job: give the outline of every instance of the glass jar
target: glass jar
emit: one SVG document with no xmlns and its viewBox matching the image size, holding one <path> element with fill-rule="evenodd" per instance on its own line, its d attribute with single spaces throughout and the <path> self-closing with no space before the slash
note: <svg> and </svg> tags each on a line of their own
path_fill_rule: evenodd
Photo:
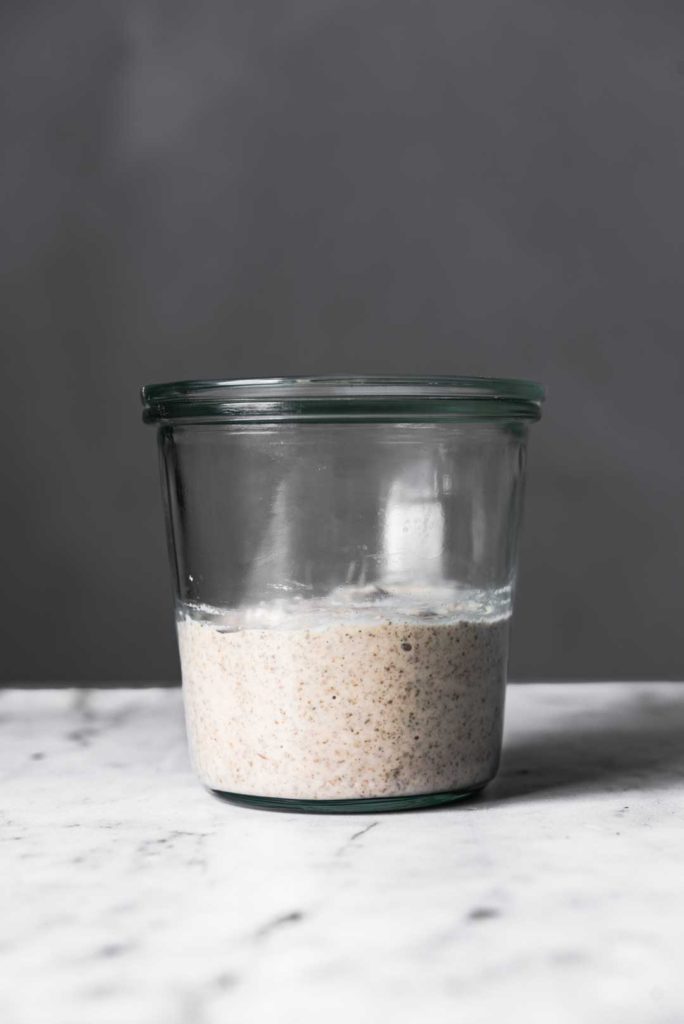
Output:
<svg viewBox="0 0 684 1024">
<path fill-rule="evenodd" d="M 177 625 L 189 743 L 198 775 L 209 789 L 243 804 L 314 811 L 392 810 L 451 801 L 481 789 L 496 773 L 500 755 L 508 643 L 523 492 L 528 425 L 540 417 L 541 386 L 527 381 L 446 377 L 319 377 L 185 382 L 143 387 L 144 420 L 158 425 L 168 537 L 177 604 Z"/>
</svg>

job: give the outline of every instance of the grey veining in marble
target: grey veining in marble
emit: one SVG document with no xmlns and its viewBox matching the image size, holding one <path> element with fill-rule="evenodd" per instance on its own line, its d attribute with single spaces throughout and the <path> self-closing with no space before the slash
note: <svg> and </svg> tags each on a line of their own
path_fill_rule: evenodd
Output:
<svg viewBox="0 0 684 1024">
<path fill-rule="evenodd" d="M 673 1024 L 684 1020 L 684 684 L 584 684 L 510 687 L 504 764 L 500 776 L 480 799 L 434 811 L 351 817 L 302 816 L 237 808 L 212 798 L 196 782 L 188 765 L 178 690 L 0 692 L 1 839 L 0 1020 L 4 1024 L 286 1024 L 306 1022 L 490 1022 L 498 1019 L 536 1024 Z"/>
</svg>

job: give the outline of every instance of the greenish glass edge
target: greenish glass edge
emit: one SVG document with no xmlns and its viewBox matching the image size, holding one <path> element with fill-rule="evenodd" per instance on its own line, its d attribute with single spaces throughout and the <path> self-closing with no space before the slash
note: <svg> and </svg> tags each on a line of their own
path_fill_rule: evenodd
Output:
<svg viewBox="0 0 684 1024">
<path fill-rule="evenodd" d="M 359 376 L 324 375 L 309 377 L 296 376 L 267 378 L 206 379 L 186 380 L 145 385 L 142 389 L 143 404 L 164 403 L 170 401 L 191 399 L 201 401 L 203 393 L 219 390 L 235 393 L 247 389 L 259 389 L 265 392 L 271 392 L 275 401 L 279 390 L 286 391 L 289 387 L 312 391 L 311 399 L 339 401 L 341 397 L 334 394 L 334 388 L 386 388 L 429 389 L 436 398 L 442 391 L 442 397 L 465 398 L 473 395 L 445 395 L 449 390 L 479 393 L 479 397 L 516 399 L 539 403 L 544 400 L 544 389 L 539 383 L 525 379 L 442 375 L 371 375 Z M 332 389 L 330 396 L 315 396 L 315 388 Z M 302 399 L 302 395 L 296 398 L 284 396 L 283 401 Z M 405 398 L 426 396 L 412 396 L 408 393 Z M 238 398 L 234 393 L 231 400 Z"/>
<path fill-rule="evenodd" d="M 217 421 L 241 423 L 295 422 L 410 422 L 512 420 L 538 421 L 542 413 L 537 402 L 513 399 L 479 398 L 448 398 L 432 397 L 416 399 L 406 398 L 397 399 L 344 397 L 327 400 L 304 399 L 269 402 L 203 402 L 195 400 L 181 400 L 161 402 L 144 406 L 143 422 L 154 423 L 182 420 L 186 422 L 206 422 Z"/>
<path fill-rule="evenodd" d="M 426 810 L 475 798 L 483 790 L 487 783 L 483 782 L 467 789 L 426 794 L 378 798 L 366 798 L 327 800 L 323 799 L 315 800 L 260 797 L 223 791 L 207 787 L 209 793 L 223 802 L 254 809 L 281 812 L 313 814 L 364 814 L 387 813 L 417 810 Z"/>
</svg>

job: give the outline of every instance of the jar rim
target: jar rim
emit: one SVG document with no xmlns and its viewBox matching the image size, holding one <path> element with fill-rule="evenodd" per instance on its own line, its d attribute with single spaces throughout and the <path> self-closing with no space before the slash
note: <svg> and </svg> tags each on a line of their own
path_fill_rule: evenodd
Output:
<svg viewBox="0 0 684 1024">
<path fill-rule="evenodd" d="M 311 420 L 316 421 L 377 420 L 395 422 L 410 420 L 425 422 L 448 419 L 484 420 L 493 419 L 538 419 L 545 394 L 541 384 L 523 379 L 476 377 L 471 376 L 330 375 L 326 376 L 187 380 L 146 385 L 141 390 L 144 422 L 215 421 L 265 422 L 289 420 Z"/>
</svg>

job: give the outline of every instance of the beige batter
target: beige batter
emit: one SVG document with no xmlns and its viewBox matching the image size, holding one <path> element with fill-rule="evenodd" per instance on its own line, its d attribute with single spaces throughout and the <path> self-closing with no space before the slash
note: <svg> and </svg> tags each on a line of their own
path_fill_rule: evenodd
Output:
<svg viewBox="0 0 684 1024">
<path fill-rule="evenodd" d="M 500 750 L 508 640 L 508 618 L 468 619 L 395 621 L 381 616 L 301 625 L 294 618 L 292 627 L 225 629 L 212 622 L 181 614 L 178 630 L 188 731 L 193 759 L 202 782 L 214 789 L 239 794 L 314 800 L 401 796 L 469 789 L 485 783 L 495 774 Z"/>
</svg>

